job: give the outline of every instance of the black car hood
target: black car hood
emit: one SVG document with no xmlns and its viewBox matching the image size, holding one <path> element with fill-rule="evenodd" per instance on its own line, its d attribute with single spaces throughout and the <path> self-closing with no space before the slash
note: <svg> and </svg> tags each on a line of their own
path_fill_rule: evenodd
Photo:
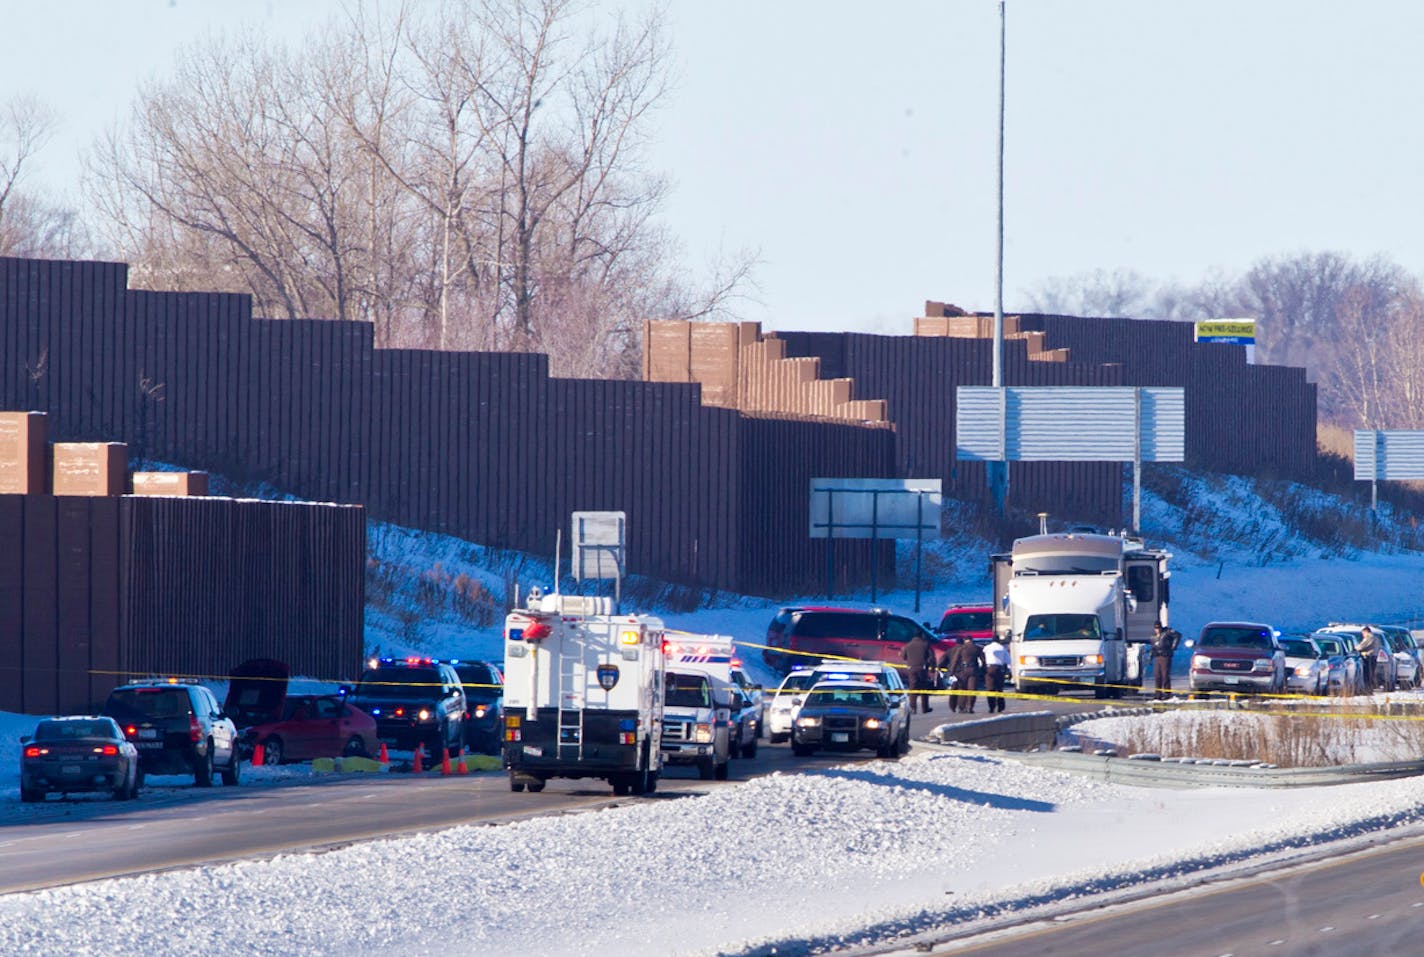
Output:
<svg viewBox="0 0 1424 957">
<path fill-rule="evenodd" d="M 266 723 L 280 719 L 287 694 L 290 670 L 286 663 L 272 659 L 261 658 L 247 660 L 233 669 L 224 709 L 239 729 Z"/>
</svg>

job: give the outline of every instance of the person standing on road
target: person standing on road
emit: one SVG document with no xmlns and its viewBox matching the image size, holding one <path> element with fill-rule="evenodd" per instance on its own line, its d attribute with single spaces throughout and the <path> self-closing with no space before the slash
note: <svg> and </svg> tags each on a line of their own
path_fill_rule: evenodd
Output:
<svg viewBox="0 0 1424 957">
<path fill-rule="evenodd" d="M 935 647 L 927 638 L 923 632 L 917 632 L 913 638 L 902 647 L 901 657 L 907 664 L 910 694 L 910 709 L 913 715 L 918 705 L 922 712 L 929 713 L 932 709 L 928 692 L 934 689 L 937 663 Z"/>
<path fill-rule="evenodd" d="M 1152 645 L 1154 660 L 1154 671 L 1156 682 L 1156 699 L 1162 699 L 1168 697 L 1171 691 L 1171 666 L 1174 653 L 1181 636 L 1178 631 L 1163 626 L 1161 622 L 1156 622 L 1153 627 Z"/>
<path fill-rule="evenodd" d="M 969 692 L 968 696 L 956 695 L 952 697 L 952 709 L 972 713 L 975 709 L 975 700 L 974 693 L 977 689 L 979 676 L 984 664 L 984 652 L 974 640 L 964 640 L 957 645 L 952 660 L 952 670 L 956 678 L 956 690 Z"/>
<path fill-rule="evenodd" d="M 997 712 L 1002 713 L 1006 707 L 1006 702 L 1003 696 L 1004 685 L 1010 662 L 1009 650 L 996 635 L 983 649 L 985 668 L 988 711 L 992 714 Z"/>
<path fill-rule="evenodd" d="M 1364 626 L 1361 631 L 1360 638 L 1357 648 L 1361 656 L 1364 669 L 1364 683 L 1367 694 L 1372 694 L 1375 687 L 1375 675 L 1379 642 L 1372 630 L 1369 626 Z"/>
</svg>

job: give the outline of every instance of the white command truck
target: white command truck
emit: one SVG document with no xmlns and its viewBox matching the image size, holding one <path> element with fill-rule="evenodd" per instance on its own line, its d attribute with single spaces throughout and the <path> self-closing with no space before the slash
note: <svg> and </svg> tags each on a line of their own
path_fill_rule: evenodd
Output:
<svg viewBox="0 0 1424 957">
<path fill-rule="evenodd" d="M 505 623 L 504 756 L 512 791 L 542 791 L 549 777 L 608 779 L 616 795 L 653 793 L 661 767 L 665 670 L 663 621 L 644 615 L 613 615 L 611 598 L 531 594 L 525 609 L 511 612 Z"/>
<path fill-rule="evenodd" d="M 734 672 L 741 664 L 736 657 L 734 640 L 727 636 L 671 632 L 665 644 L 669 677 L 663 740 L 665 763 L 696 763 L 704 778 L 724 779 L 726 759 L 741 756 L 750 758 L 756 755 L 760 711 L 746 695 Z M 715 712 L 727 711 L 726 716 L 692 713 L 704 710 L 692 704 L 693 698 L 701 700 L 696 681 L 681 680 L 701 674 L 711 679 L 709 690 Z M 711 741 L 702 741 L 699 726 L 709 721 L 713 722 Z M 726 736 L 720 734 L 715 726 L 719 720 L 726 728 Z"/>
<path fill-rule="evenodd" d="M 1150 645 L 1154 623 L 1168 624 L 1169 552 L 1146 548 L 1139 539 L 1107 534 L 1064 533 L 1039 535 L 1016 539 L 1009 554 L 992 555 L 995 635 L 1010 637 L 1011 668 L 1017 690 L 1022 693 L 1091 687 L 1098 698 L 1121 696 L 1124 689 L 1141 689 L 1151 653 Z"/>
</svg>

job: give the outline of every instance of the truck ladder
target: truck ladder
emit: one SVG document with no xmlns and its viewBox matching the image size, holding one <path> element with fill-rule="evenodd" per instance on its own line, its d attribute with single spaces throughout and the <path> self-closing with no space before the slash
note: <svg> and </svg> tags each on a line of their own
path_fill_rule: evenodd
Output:
<svg viewBox="0 0 1424 957">
<path fill-rule="evenodd" d="M 561 654 L 558 679 L 557 700 L 556 757 L 560 760 L 566 760 L 565 747 L 575 747 L 575 761 L 583 761 L 584 723 L 584 713 L 586 709 L 587 676 L 584 658 L 587 652 L 586 644 L 581 637 L 575 637 L 571 634 L 564 639 L 566 651 L 569 643 L 575 643 L 579 652 L 577 657 L 567 654 Z M 566 688 L 570 685 L 577 689 L 583 707 L 565 708 Z M 565 741 L 566 732 L 572 732 L 567 735 L 576 741 Z"/>
</svg>

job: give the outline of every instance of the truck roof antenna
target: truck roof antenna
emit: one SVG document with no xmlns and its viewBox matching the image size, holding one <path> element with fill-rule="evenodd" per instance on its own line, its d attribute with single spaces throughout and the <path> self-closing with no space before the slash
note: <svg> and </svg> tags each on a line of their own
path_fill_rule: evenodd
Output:
<svg viewBox="0 0 1424 957">
<path fill-rule="evenodd" d="M 554 558 L 554 583 L 553 591 L 555 596 L 560 595 L 560 567 L 562 543 L 562 529 L 556 529 L 556 546 Z"/>
</svg>

